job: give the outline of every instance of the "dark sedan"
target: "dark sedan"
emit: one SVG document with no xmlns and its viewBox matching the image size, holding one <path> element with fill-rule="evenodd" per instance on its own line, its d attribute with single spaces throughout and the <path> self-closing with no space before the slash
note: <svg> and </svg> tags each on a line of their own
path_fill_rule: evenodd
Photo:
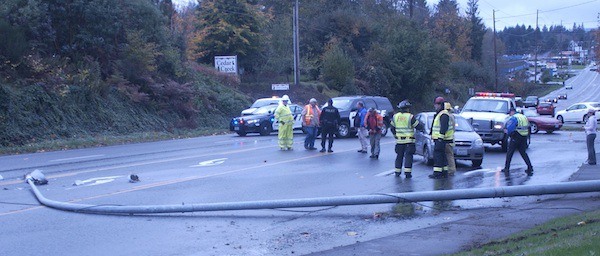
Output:
<svg viewBox="0 0 600 256">
<path fill-rule="evenodd" d="M 558 130 L 562 127 L 562 123 L 557 120 L 557 119 L 549 117 L 544 116 L 540 116 L 535 110 L 529 109 L 524 110 L 524 114 L 527 118 L 530 124 L 531 132 L 534 134 L 540 131 L 546 131 L 546 133 L 551 133 Z"/>
<path fill-rule="evenodd" d="M 543 115 L 551 115 L 553 118 L 555 114 L 555 107 L 553 103 L 549 102 L 540 102 L 536 109 L 538 114 Z"/>
<path fill-rule="evenodd" d="M 235 132 L 240 136 L 244 136 L 248 133 L 258 133 L 263 136 L 269 135 L 272 131 L 278 131 L 279 123 L 275 120 L 274 113 L 278 106 L 279 105 L 268 105 L 256 109 L 249 115 L 233 118 L 230 123 L 230 130 Z M 301 123 L 301 117 L 302 107 L 291 103 L 289 106 L 295 119 L 293 127 L 297 131 L 302 128 Z"/>
</svg>

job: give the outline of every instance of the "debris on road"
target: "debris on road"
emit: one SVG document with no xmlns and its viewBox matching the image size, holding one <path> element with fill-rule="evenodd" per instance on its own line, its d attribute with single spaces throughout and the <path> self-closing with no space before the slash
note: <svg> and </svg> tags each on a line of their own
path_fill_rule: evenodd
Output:
<svg viewBox="0 0 600 256">
<path fill-rule="evenodd" d="M 135 183 L 140 182 L 138 175 L 134 174 L 131 174 L 129 177 L 129 182 L 131 183 Z"/>
</svg>

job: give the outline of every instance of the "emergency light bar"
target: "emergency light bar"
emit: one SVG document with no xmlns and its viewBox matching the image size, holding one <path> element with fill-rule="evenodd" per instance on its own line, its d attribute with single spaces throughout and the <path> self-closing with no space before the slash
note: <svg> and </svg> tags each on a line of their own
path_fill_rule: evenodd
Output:
<svg viewBox="0 0 600 256">
<path fill-rule="evenodd" d="M 501 93 L 483 92 L 476 92 L 476 96 L 485 97 L 506 97 L 513 98 L 516 96 L 512 93 Z"/>
</svg>

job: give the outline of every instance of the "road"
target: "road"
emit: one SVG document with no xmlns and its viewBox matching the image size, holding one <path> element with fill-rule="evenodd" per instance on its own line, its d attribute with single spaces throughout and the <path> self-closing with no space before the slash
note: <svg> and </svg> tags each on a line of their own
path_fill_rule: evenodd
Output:
<svg viewBox="0 0 600 256">
<path fill-rule="evenodd" d="M 526 184 L 543 184 L 564 181 L 586 160 L 585 135 L 581 132 L 559 131 L 552 134 L 534 134 L 529 152 L 535 171 L 530 178 L 523 173 L 526 166 L 518 154 L 514 157 L 510 176 L 506 178 L 500 171 L 505 157 L 498 146 L 488 146 L 481 169 L 470 168 L 470 162 L 460 162 L 457 175 L 447 180 L 432 180 L 426 177 L 432 172 L 432 167 L 423 164 L 420 157 L 415 156 L 414 176 L 411 180 L 393 177 L 394 140 L 390 135 L 382 140 L 382 152 L 378 161 L 356 152 L 360 147 L 357 139 L 336 140 L 333 154 L 302 150 L 303 134 L 295 134 L 295 151 L 278 151 L 276 135 L 239 137 L 235 134 L 97 148 L 5 156 L 0 157 L 0 210 L 0 255 L 38 255 L 42 253 L 52 255 L 301 255 L 379 238 L 399 233 L 472 217 L 471 209 L 499 209 L 533 202 L 537 197 L 524 197 L 497 199 L 463 200 L 395 205 L 391 204 L 293 209 L 278 209 L 148 215 L 100 215 L 65 212 L 40 206 L 21 177 L 35 169 L 41 169 L 49 179 L 49 185 L 39 186 L 45 196 L 54 200 L 101 205 L 145 205 L 225 202 L 373 194 L 483 187 L 514 186 Z M 598 89 L 598 75 L 584 73 L 568 81 L 575 86 L 565 103 L 591 99 L 589 91 Z M 140 177 L 140 183 L 128 183 L 128 176 L 133 173 Z"/>
</svg>

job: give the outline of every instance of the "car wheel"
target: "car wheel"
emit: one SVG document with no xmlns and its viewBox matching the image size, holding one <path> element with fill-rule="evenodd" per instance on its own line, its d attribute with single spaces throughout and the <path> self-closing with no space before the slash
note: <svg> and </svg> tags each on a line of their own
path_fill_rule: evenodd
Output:
<svg viewBox="0 0 600 256">
<path fill-rule="evenodd" d="M 342 122 L 339 126 L 337 135 L 342 138 L 346 138 L 349 137 L 350 132 L 350 128 L 349 123 L 345 122 Z"/>
<path fill-rule="evenodd" d="M 427 146 L 425 146 L 423 150 L 423 161 L 425 165 L 432 166 L 433 164 L 433 159 L 430 155 L 429 150 Z"/>
<path fill-rule="evenodd" d="M 259 128 L 260 128 L 260 132 L 259 132 L 261 136 L 265 136 L 270 135 L 270 134 L 272 130 L 272 126 L 267 122 L 263 122 Z"/>
<path fill-rule="evenodd" d="M 564 120 L 562 116 L 560 114 L 559 116 L 558 114 L 557 119 L 559 122 L 564 124 Z"/>
<path fill-rule="evenodd" d="M 472 160 L 472 167 L 480 167 L 482 163 L 482 159 L 476 159 Z"/>
<path fill-rule="evenodd" d="M 536 134 L 540 131 L 539 130 L 537 124 L 534 122 L 532 122 L 530 123 L 531 133 Z"/>
<path fill-rule="evenodd" d="M 244 131 L 238 131 L 237 134 L 242 137 L 246 136 L 247 133 Z"/>
<path fill-rule="evenodd" d="M 589 118 L 587 114 L 586 113 L 583 117 L 583 123 L 587 123 L 588 118 Z"/>
</svg>

